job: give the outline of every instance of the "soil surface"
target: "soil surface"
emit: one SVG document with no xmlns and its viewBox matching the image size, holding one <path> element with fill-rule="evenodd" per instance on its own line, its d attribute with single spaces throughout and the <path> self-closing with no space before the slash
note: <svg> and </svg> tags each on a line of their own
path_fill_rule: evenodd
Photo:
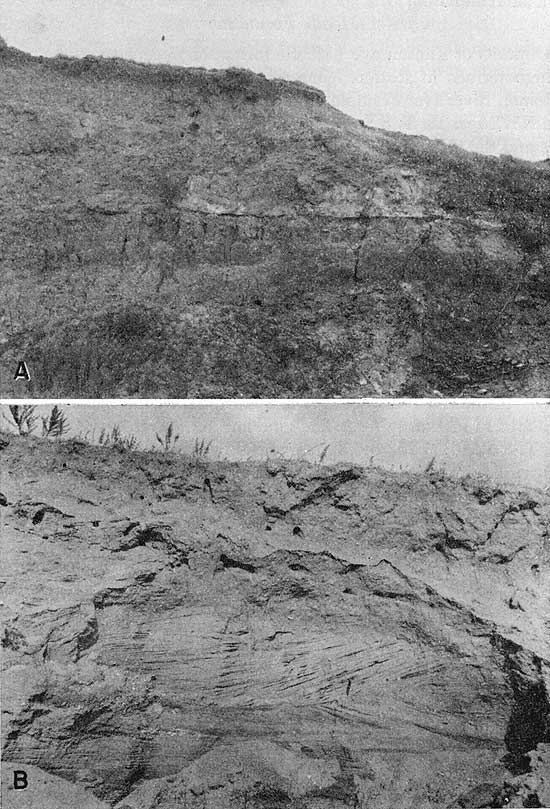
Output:
<svg viewBox="0 0 550 809">
<path fill-rule="evenodd" d="M 542 491 L 510 491 L 481 479 L 452 480 L 438 472 L 411 474 L 345 465 L 328 466 L 271 458 L 263 463 L 206 462 L 173 453 L 116 451 L 73 440 L 59 442 L 3 435 L 2 443 L 2 508 L 3 807 L 159 809 L 318 809 L 418 807 L 550 806 L 550 500 Z M 13 769 L 26 770 L 29 789 L 13 790 Z"/>
</svg>

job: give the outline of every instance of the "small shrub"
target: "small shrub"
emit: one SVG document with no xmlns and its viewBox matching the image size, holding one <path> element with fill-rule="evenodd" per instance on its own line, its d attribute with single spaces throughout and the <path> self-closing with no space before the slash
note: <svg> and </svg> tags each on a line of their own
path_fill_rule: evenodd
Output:
<svg viewBox="0 0 550 809">
<path fill-rule="evenodd" d="M 8 405 L 13 423 L 9 419 L 4 416 L 4 419 L 11 425 L 16 427 L 19 435 L 29 435 L 34 431 L 37 420 L 37 416 L 35 414 L 36 406 L 28 405 Z"/>
<path fill-rule="evenodd" d="M 62 409 L 55 404 L 50 413 L 49 417 L 42 417 L 42 437 L 49 437 L 60 438 L 69 431 L 69 423 L 67 418 Z"/>
</svg>

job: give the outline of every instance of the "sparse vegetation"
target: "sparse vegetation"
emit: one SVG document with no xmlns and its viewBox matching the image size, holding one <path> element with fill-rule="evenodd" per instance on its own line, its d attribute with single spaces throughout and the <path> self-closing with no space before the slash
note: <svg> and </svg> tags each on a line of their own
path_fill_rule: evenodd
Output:
<svg viewBox="0 0 550 809">
<path fill-rule="evenodd" d="M 56 405 L 54 405 L 49 416 L 47 417 L 42 416 L 42 437 L 49 437 L 60 438 L 69 431 L 69 423 L 68 419 L 61 408 Z"/>
<path fill-rule="evenodd" d="M 210 451 L 211 441 L 207 442 L 203 439 L 200 440 L 196 437 L 193 449 L 193 456 L 195 459 L 204 460 L 206 459 Z"/>
<path fill-rule="evenodd" d="M 27 404 L 23 405 L 16 404 L 8 405 L 8 409 L 11 418 L 7 418 L 3 412 L 3 418 L 10 426 L 15 427 L 20 435 L 30 435 L 34 433 L 39 419 L 39 417 L 36 411 L 36 406 Z M 51 410 L 48 416 L 40 416 L 41 423 L 42 427 L 41 432 L 42 437 L 48 438 L 50 437 L 59 439 L 69 431 L 69 422 L 65 413 L 58 405 L 54 405 Z"/>
<path fill-rule="evenodd" d="M 127 436 L 122 433 L 118 425 L 114 425 L 109 432 L 104 428 L 102 429 L 98 439 L 98 444 L 103 447 L 108 448 L 112 448 L 121 451 L 134 451 L 138 449 L 139 443 L 137 439 L 134 435 Z"/>
<path fill-rule="evenodd" d="M 167 428 L 163 437 L 156 433 L 156 438 L 158 442 L 162 447 L 162 451 L 167 452 L 175 450 L 175 446 L 179 439 L 179 434 L 175 434 L 173 428 L 174 427 L 171 421 Z"/>
<path fill-rule="evenodd" d="M 32 405 L 24 405 L 12 404 L 7 407 L 11 416 L 11 421 L 3 414 L 4 420 L 8 422 L 10 425 L 15 427 L 20 435 L 28 435 L 32 434 L 36 426 L 38 418 L 36 414 L 36 407 Z"/>
</svg>

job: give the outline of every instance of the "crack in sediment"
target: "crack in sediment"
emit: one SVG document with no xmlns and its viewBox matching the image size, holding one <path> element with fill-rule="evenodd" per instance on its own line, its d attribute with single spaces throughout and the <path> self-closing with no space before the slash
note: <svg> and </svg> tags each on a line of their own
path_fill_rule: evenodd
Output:
<svg viewBox="0 0 550 809">
<path fill-rule="evenodd" d="M 263 504 L 263 508 L 266 514 L 273 516 L 285 516 L 292 512 L 300 510 L 314 504 L 324 496 L 330 494 L 334 494 L 335 489 L 344 483 L 353 480 L 361 479 L 362 473 L 360 468 L 351 468 L 343 470 L 337 472 L 325 479 L 308 494 L 300 500 L 286 508 L 276 505 Z M 292 486 L 292 482 L 287 479 L 287 485 Z"/>
</svg>

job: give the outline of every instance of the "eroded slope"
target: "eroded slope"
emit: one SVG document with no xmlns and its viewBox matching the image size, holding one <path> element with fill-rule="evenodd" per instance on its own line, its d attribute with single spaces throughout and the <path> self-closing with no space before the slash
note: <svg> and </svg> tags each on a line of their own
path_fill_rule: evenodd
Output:
<svg viewBox="0 0 550 809">
<path fill-rule="evenodd" d="M 0 47 L 0 193 L 2 282 L 5 290 L 2 317 L 2 393 L 22 395 L 22 383 L 13 384 L 14 363 L 25 355 L 32 369 L 31 395 L 120 396 L 324 396 L 460 394 L 547 395 L 549 387 L 550 178 L 543 165 L 476 155 L 436 142 L 372 129 L 328 106 L 321 92 L 298 83 L 271 80 L 244 70 L 210 71 L 100 59 L 38 58 Z"/>
</svg>

